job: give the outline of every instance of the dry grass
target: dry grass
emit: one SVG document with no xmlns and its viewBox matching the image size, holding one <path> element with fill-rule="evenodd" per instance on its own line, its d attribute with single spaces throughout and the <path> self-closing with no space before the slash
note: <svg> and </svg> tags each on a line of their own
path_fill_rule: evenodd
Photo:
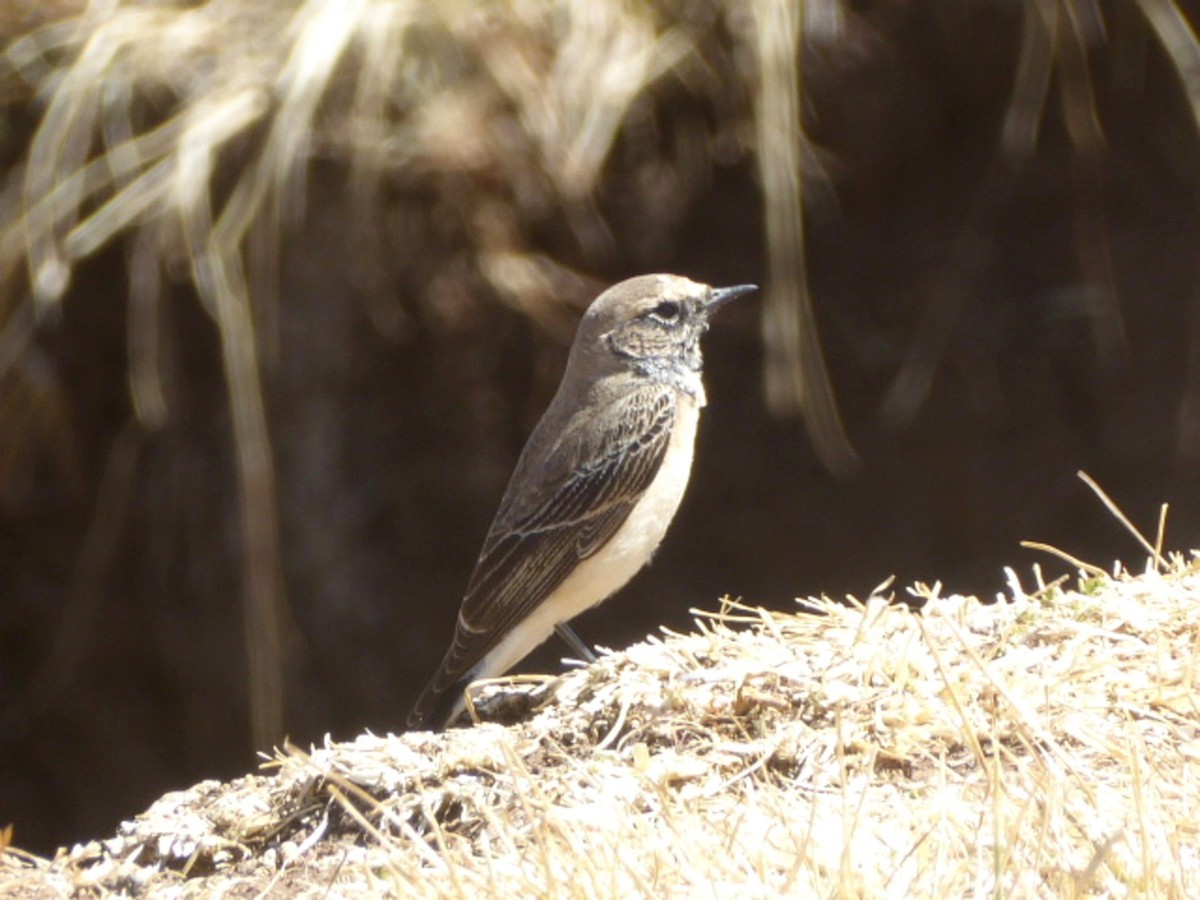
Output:
<svg viewBox="0 0 1200 900">
<path fill-rule="evenodd" d="M 497 297 L 562 335 L 583 278 L 535 250 L 526 229 L 554 215 L 568 222 L 583 257 L 601 266 L 612 240 L 593 200 L 603 166 L 628 118 L 651 136 L 658 127 L 654 89 L 664 80 L 723 111 L 718 123 L 678 130 L 664 152 L 653 139 L 636 141 L 633 163 L 653 197 L 646 205 L 665 233 L 675 226 L 719 155 L 729 160 L 754 151 L 743 137 L 754 114 L 748 99 L 767 55 L 773 75 L 796 78 L 798 35 L 776 48 L 773 30 L 747 28 L 741 5 L 708 0 L 645 4 L 511 0 L 481 6 L 456 0 L 432 2 L 282 0 L 147 4 L 63 4 L 22 19 L 0 62 L 5 97 L 33 97 L 41 111 L 31 142 L 0 206 L 0 306 L 0 406 L 25 411 L 0 437 L 0 491 L 36 456 L 67 457 L 71 436 L 56 417 L 62 401 L 32 340 L 35 328 L 57 316 L 79 263 L 117 240 L 127 247 L 129 294 L 127 314 L 130 395 L 139 426 L 155 430 L 172 416 L 171 374 L 161 308 L 175 281 L 186 280 L 217 323 L 234 427 L 243 547 L 246 640 L 255 745 L 268 746 L 282 735 L 282 657 L 290 625 L 282 581 L 275 471 L 262 387 L 277 320 L 288 311 L 276 295 L 278 244 L 305 214 L 306 177 L 314 159 L 333 158 L 348 167 L 353 229 L 361 234 L 364 259 L 346 262 L 364 284 L 372 282 L 370 257 L 383 195 L 422 194 L 421 219 L 435 203 L 468 246 L 469 266 Z M 799 132 L 795 96 L 788 101 L 795 132 L 773 142 L 762 169 L 789 188 L 790 222 L 800 216 L 798 156 L 787 145 Z M 819 351 L 804 378 L 785 381 L 822 409 L 834 410 Z M 794 366 L 799 355 L 795 309 L 771 365 Z M 773 21 L 791 2 L 764 0 L 751 8 L 756 22 Z M 771 289 L 775 320 L 808 295 Z M 834 414 L 828 447 L 831 460 L 846 448 Z M 768 122 L 780 106 L 764 86 L 761 117 Z M 818 20 L 836 21 L 833 4 L 818 4 Z M 772 280 L 803 285 L 800 270 Z M 446 246 L 447 268 L 457 265 L 455 248 Z M 798 265 L 800 249 L 793 245 L 785 258 Z M 804 334 L 805 346 L 818 348 L 815 333 Z"/>
<path fill-rule="evenodd" d="M 803 250 L 805 179 L 820 173 L 802 130 L 801 48 L 838 41 L 845 16 L 838 0 L 619 2 L 506 0 L 482 7 L 457 0 L 431 2 L 282 0 L 146 4 L 124 0 L 112 3 L 16 4 L 0 22 L 15 30 L 1 61 L 3 97 L 33 99 L 40 112 L 32 140 L 0 204 L 0 411 L 11 425 L 0 435 L 0 490 L 45 458 L 68 480 L 75 474 L 63 396 L 31 336 L 58 313 L 79 263 L 116 240 L 127 246 L 129 386 L 139 426 L 154 430 L 171 416 L 172 397 L 160 306 L 176 280 L 187 280 L 218 325 L 236 441 L 243 548 L 246 638 L 256 742 L 264 746 L 282 733 L 282 649 L 290 626 L 282 584 L 273 450 L 264 410 L 263 372 L 283 305 L 275 289 L 279 240 L 304 216 L 306 177 L 313 159 L 334 158 L 349 168 L 355 228 L 369 248 L 383 190 L 426 192 L 454 215 L 474 270 L 495 296 L 561 333 L 564 296 L 578 296 L 580 276 L 538 252 L 527 228 L 553 214 L 570 224 L 582 258 L 601 266 L 611 241 L 594 196 L 615 141 L 632 126 L 629 153 L 646 209 L 664 234 L 675 228 L 717 160 L 754 159 L 762 183 L 769 252 L 763 323 L 767 397 L 776 412 L 804 411 L 819 454 L 835 470 L 853 463 L 826 377 L 807 288 Z M 1097 117 L 1087 61 L 1112 27 L 1087 0 L 1027 0 L 1023 45 L 995 168 L 971 204 L 961 245 L 936 285 L 885 407 L 894 418 L 907 421 L 921 405 L 981 262 L 979 246 L 1043 125 L 1050 85 L 1057 84 L 1069 133 L 1080 157 L 1078 232 L 1081 272 L 1095 290 L 1096 343 L 1107 353 L 1124 340 L 1106 233 L 1097 200 L 1103 179 L 1103 128 Z M 1199 43 L 1179 8 L 1168 0 L 1139 0 L 1138 13 L 1176 66 L 1194 114 L 1200 122 Z M 715 110 L 713 123 L 671 123 L 673 152 L 658 148 L 656 90 L 666 82 Z"/>
<path fill-rule="evenodd" d="M 152 896 L 270 895 L 329 896 L 728 896 L 1197 896 L 1200 892 L 1200 765 L 1200 569 L 1176 556 L 1165 571 L 1086 578 L 1075 591 L 1052 585 L 1028 592 L 1010 571 L 1010 595 L 993 604 L 919 588 L 927 603 L 917 614 L 876 594 L 863 603 L 809 600 L 803 613 L 770 612 L 733 603 L 697 619 L 696 633 L 649 640 L 533 690 L 550 698 L 539 714 L 511 726 L 484 724 L 443 734 L 411 733 L 279 753 L 265 774 L 168 795 L 114 838 L 76 847 L 51 862 L 8 854 L 0 871 L 0 889 L 7 897 L 64 896 L 79 888 Z M 529 687 L 486 687 L 492 701 Z"/>
</svg>

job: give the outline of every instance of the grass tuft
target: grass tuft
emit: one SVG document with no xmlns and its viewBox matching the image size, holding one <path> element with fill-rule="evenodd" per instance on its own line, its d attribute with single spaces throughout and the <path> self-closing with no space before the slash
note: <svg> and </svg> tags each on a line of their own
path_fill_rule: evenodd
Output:
<svg viewBox="0 0 1200 900">
<path fill-rule="evenodd" d="M 519 895 L 677 895 L 696 890 L 779 895 L 958 896 L 1196 895 L 1200 888 L 1197 654 L 1200 643 L 1200 568 L 1174 553 L 1163 570 L 1088 577 L 1087 590 L 1025 591 L 1010 572 L 1011 593 L 991 603 L 926 588 L 920 612 L 875 594 L 863 601 L 805 600 L 805 613 L 772 612 L 727 599 L 717 612 L 698 614 L 695 632 L 655 637 L 561 677 L 538 714 L 510 726 L 488 723 L 443 734 L 365 735 L 351 742 L 276 752 L 263 774 L 168 795 L 111 839 L 74 848 L 50 862 L 11 853 L 0 858 L 0 887 L 138 884 L 150 892 L 190 889 L 430 896 Z M 531 689 L 521 682 L 483 687 L 484 699 Z"/>
</svg>

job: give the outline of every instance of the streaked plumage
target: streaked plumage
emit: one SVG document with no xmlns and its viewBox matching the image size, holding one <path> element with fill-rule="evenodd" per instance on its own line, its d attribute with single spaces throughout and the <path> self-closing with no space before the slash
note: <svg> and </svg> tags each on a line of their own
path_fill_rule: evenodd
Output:
<svg viewBox="0 0 1200 900">
<path fill-rule="evenodd" d="M 555 627 L 609 597 L 648 561 L 674 515 L 686 485 L 699 410 L 705 404 L 699 342 L 712 312 L 722 303 L 751 290 L 749 286 L 718 291 L 673 275 L 637 277 L 611 288 L 594 301 L 581 321 L 560 388 L 521 454 L 468 585 L 450 649 L 409 716 L 410 728 L 450 722 L 462 709 L 461 691 L 471 680 L 503 673 L 546 639 Z"/>
</svg>

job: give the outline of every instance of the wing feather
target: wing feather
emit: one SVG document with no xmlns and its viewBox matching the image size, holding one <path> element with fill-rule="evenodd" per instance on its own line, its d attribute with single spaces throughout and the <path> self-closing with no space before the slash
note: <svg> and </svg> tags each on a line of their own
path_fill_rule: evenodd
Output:
<svg viewBox="0 0 1200 900">
<path fill-rule="evenodd" d="M 613 406 L 599 413 L 615 425 L 596 436 L 596 429 L 576 428 L 573 437 L 556 444 L 539 469 L 542 480 L 532 485 L 522 478 L 521 493 L 534 492 L 541 500 L 530 507 L 529 497 L 514 496 L 514 480 L 504 498 L 470 580 L 459 615 L 453 641 L 437 673 L 408 717 L 411 727 L 430 725 L 434 712 L 450 712 L 438 701 L 473 675 L 472 670 L 518 624 L 561 585 L 580 562 L 597 552 L 619 529 L 654 478 L 666 453 L 679 402 L 675 391 L 649 386 L 618 397 Z"/>
</svg>

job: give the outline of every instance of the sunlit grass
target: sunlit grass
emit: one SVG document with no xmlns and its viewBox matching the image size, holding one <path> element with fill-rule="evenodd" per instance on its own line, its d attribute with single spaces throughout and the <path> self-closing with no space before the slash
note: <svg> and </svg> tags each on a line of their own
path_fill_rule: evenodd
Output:
<svg viewBox="0 0 1200 900">
<path fill-rule="evenodd" d="M 11 854 L 0 867 L 0 890 L 22 882 L 44 886 L 142 884 L 152 892 L 189 889 L 429 896 L 674 896 L 692 893 L 846 896 L 1194 896 L 1200 889 L 1200 712 L 1196 662 L 1200 639 L 1200 576 L 1194 563 L 1172 554 L 1163 570 L 1132 577 L 1119 568 L 1083 593 L 1060 586 L 1024 587 L 1010 570 L 1010 593 L 994 604 L 917 587 L 926 604 L 919 613 L 875 595 L 861 603 L 808 599 L 803 613 L 771 612 L 731 601 L 697 618 L 695 632 L 648 640 L 560 678 L 541 713 L 513 727 L 488 724 L 437 734 L 413 733 L 279 752 L 262 775 L 169 795 L 111 841 L 75 849 L 52 862 Z"/>
<path fill-rule="evenodd" d="M 283 649 L 290 626 L 282 584 L 273 446 L 263 402 L 264 360 L 258 323 L 288 314 L 286 299 L 276 296 L 279 243 L 305 217 L 306 179 L 316 158 L 333 158 L 346 168 L 355 210 L 348 223 L 369 245 L 383 184 L 429 192 L 470 244 L 466 256 L 494 297 L 564 339 L 594 274 L 545 255 L 532 232 L 553 215 L 567 224 L 583 265 L 602 270 L 614 240 L 595 202 L 613 149 L 627 129 L 654 130 L 660 85 L 686 91 L 719 112 L 676 159 L 647 140 L 631 143 L 623 162 L 646 173 L 645 186 L 667 179 L 677 207 L 702 190 L 717 159 L 753 163 L 761 188 L 767 252 L 763 321 L 766 399 L 776 413 L 804 411 L 820 456 L 836 471 L 853 461 L 826 378 L 809 296 L 804 250 L 806 184 L 822 175 L 804 133 L 803 48 L 841 39 L 846 12 L 838 2 L 699 0 L 677 3 L 506 0 L 501 2 L 353 0 L 343 3 L 218 0 L 204 4 L 64 3 L 44 8 L 44 23 L 12 38 L 2 55 L 4 96 L 25 98 L 37 122 L 0 203 L 0 408 L 0 487 L 45 458 L 64 480 L 76 474 L 65 397 L 32 338 L 38 328 L 51 328 L 81 262 L 114 243 L 127 247 L 129 388 L 136 422 L 151 431 L 172 417 L 160 305 L 185 280 L 217 324 L 236 444 L 244 567 L 245 625 L 255 743 L 265 747 L 283 734 Z M 1012 182 L 1034 149 L 1054 99 L 1078 156 L 1076 247 L 1096 346 L 1103 354 L 1120 350 L 1125 334 L 1098 195 L 1104 176 L 1105 123 L 1099 118 L 1089 59 L 1116 27 L 1096 4 L 1079 0 L 1027 0 L 1010 102 L 997 131 L 996 164 L 969 205 L 962 237 L 934 286 L 882 409 L 894 420 L 909 421 L 923 403 Z M 1139 0 L 1135 22 L 1162 47 L 1178 75 L 1194 119 L 1200 124 L 1200 43 L 1179 6 L 1166 0 Z M 664 229 L 678 224 L 678 210 L 661 214 Z"/>
</svg>

